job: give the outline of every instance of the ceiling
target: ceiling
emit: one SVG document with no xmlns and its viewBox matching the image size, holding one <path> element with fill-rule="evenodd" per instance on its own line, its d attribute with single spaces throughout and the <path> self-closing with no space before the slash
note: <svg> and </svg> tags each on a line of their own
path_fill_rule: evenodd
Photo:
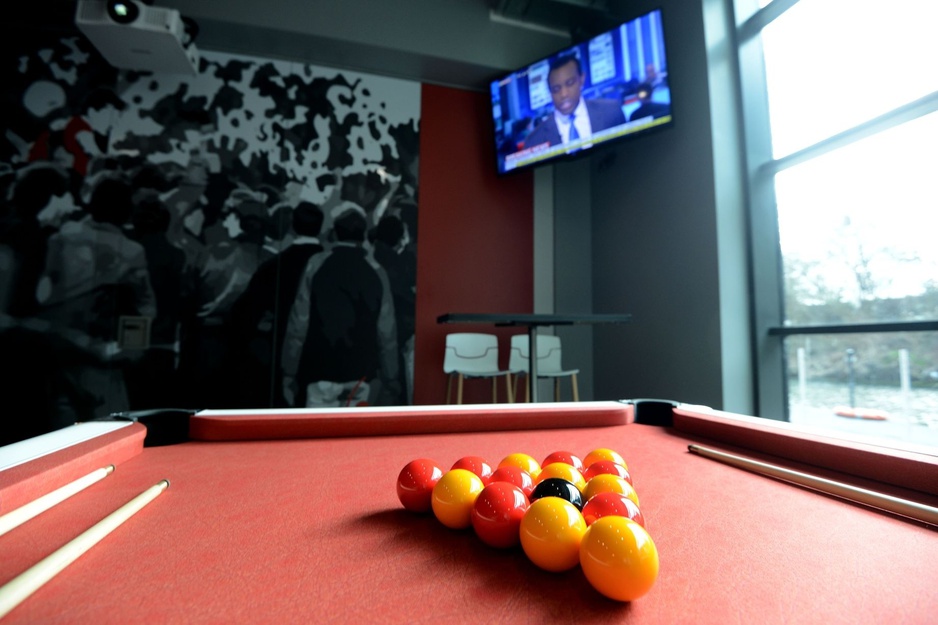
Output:
<svg viewBox="0 0 938 625">
<path fill-rule="evenodd" d="M 566 32 L 575 40 L 582 40 L 615 26 L 618 22 L 617 18 L 624 3 L 613 0 L 486 0 L 494 16 L 516 21 L 530 26 L 551 28 Z"/>
<path fill-rule="evenodd" d="M 156 6 L 178 9 L 183 16 L 194 19 L 199 25 L 197 48 L 285 59 L 474 90 L 485 90 L 490 79 L 605 30 L 632 16 L 627 12 L 632 0 L 383 0 L 267 0 L 262 3 L 255 0 L 153 0 Z M 80 35 L 73 22 L 77 0 L 32 0 L 5 4 L 1 35 L 6 42 L 33 37 L 38 33 L 55 36 Z"/>
</svg>

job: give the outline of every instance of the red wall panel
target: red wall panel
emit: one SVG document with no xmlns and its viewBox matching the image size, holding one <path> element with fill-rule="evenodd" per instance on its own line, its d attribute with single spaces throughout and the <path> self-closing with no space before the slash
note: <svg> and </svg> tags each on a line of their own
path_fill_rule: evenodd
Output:
<svg viewBox="0 0 938 625">
<path fill-rule="evenodd" d="M 533 313 L 533 179 L 530 171 L 505 177 L 496 176 L 489 104 L 485 94 L 429 85 L 422 86 L 421 108 L 414 404 L 436 404 L 445 402 L 446 379 L 442 369 L 446 333 L 457 331 L 478 331 L 499 334 L 502 366 L 507 365 L 509 336 L 524 330 L 478 325 L 439 325 L 436 317 L 449 312 Z M 491 395 L 489 381 L 468 382 L 464 402 L 489 402 Z M 504 401 L 503 388 L 500 384 L 499 400 Z"/>
</svg>

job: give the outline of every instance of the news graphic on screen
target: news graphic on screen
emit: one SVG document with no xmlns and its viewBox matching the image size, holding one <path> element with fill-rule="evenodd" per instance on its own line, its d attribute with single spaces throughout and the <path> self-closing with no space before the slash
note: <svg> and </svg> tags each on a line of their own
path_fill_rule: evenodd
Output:
<svg viewBox="0 0 938 625">
<path fill-rule="evenodd" d="M 498 171 L 502 174 L 578 155 L 581 151 L 673 123 L 661 10 L 656 9 L 582 43 L 565 49 L 490 82 Z"/>
</svg>

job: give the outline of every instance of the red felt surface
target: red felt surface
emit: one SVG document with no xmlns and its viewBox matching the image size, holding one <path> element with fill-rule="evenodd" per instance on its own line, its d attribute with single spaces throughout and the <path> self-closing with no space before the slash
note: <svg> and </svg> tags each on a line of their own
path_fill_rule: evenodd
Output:
<svg viewBox="0 0 938 625">
<path fill-rule="evenodd" d="M 689 454 L 686 444 L 703 440 L 672 429 L 632 424 L 601 427 L 248 442 L 197 442 L 145 450 L 109 478 L 0 539 L 0 583 L 8 579 L 150 485 L 166 477 L 173 483 L 166 492 L 10 614 L 9 623 L 245 622 L 522 623 L 924 623 L 933 618 L 935 605 L 933 566 L 938 559 L 938 531 Z M 447 530 L 432 517 L 405 512 L 394 495 L 397 473 L 410 459 L 429 456 L 448 466 L 464 455 L 480 455 L 494 462 L 515 451 L 540 458 L 560 449 L 583 455 L 595 447 L 611 447 L 627 458 L 648 527 L 662 559 L 659 580 L 648 595 L 628 605 L 605 600 L 589 586 L 579 569 L 556 575 L 536 569 L 519 550 L 504 552 L 486 546 L 470 531 Z"/>
</svg>

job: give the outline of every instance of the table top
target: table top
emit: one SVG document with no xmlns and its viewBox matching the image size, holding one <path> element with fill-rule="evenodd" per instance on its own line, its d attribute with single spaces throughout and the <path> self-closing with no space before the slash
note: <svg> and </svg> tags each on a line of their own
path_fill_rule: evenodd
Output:
<svg viewBox="0 0 938 625">
<path fill-rule="evenodd" d="M 589 324 L 619 324 L 632 322 L 632 314 L 533 314 L 511 313 L 448 313 L 437 317 L 437 323 L 480 323 L 504 326 L 547 326 Z"/>
<path fill-rule="evenodd" d="M 299 411 L 210 411 L 192 418 L 198 441 L 146 449 L 120 462 L 110 477 L 0 538 L 0 584 L 9 579 L 148 486 L 164 478 L 172 483 L 166 492 L 9 614 L 4 623 L 243 622 L 562 623 L 925 623 L 934 615 L 933 563 L 938 559 L 938 533 L 934 529 L 689 454 L 687 444 L 704 442 L 732 450 L 743 444 L 749 421 L 686 407 L 667 427 L 635 423 L 633 407 L 615 402 L 583 402 L 583 406 L 478 406 Z M 617 449 L 628 461 L 649 531 L 659 551 L 662 571 L 649 594 L 625 605 L 601 597 L 578 570 L 552 574 L 537 568 L 519 551 L 488 548 L 469 530 L 449 530 L 431 516 L 406 512 L 396 499 L 395 482 L 399 470 L 412 459 L 429 456 L 448 466 L 464 455 L 480 455 L 494 461 L 519 450 L 540 459 L 561 448 L 582 455 L 599 446 Z M 858 462 L 876 475 L 879 454 L 910 463 L 899 474 L 921 464 L 933 470 L 935 460 L 858 446 Z M 755 424 L 753 442 L 768 449 L 787 424 Z M 842 462 L 846 447 L 810 435 L 802 454 L 817 455 L 810 445 L 828 444 L 833 462 Z M 382 435 L 367 434 L 370 417 L 384 429 Z M 115 439 L 143 426 L 135 424 L 109 436 Z M 919 493 L 923 501 L 933 504 L 938 496 Z"/>
</svg>

